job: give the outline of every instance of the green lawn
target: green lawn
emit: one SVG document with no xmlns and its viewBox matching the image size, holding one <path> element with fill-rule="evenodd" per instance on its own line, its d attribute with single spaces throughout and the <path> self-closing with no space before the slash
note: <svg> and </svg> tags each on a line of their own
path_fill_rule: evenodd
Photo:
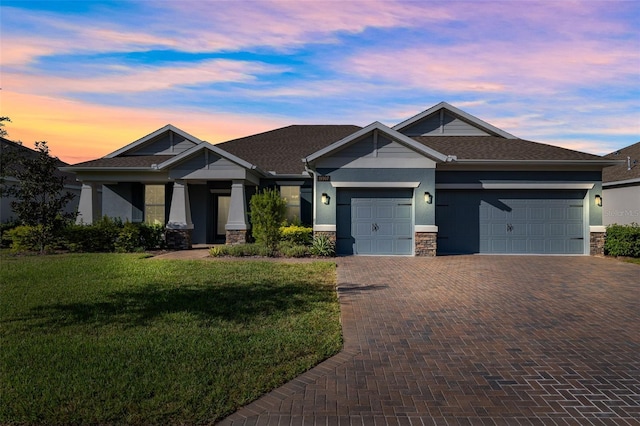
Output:
<svg viewBox="0 0 640 426">
<path fill-rule="evenodd" d="M 335 264 L 327 262 L 296 264 L 249 261 L 174 261 L 147 259 L 135 254 L 85 254 L 17 257 L 1 254 L 0 259 L 0 424 L 115 424 L 202 424 L 212 423 L 338 352 L 341 346 L 338 303 L 335 291 Z"/>
</svg>

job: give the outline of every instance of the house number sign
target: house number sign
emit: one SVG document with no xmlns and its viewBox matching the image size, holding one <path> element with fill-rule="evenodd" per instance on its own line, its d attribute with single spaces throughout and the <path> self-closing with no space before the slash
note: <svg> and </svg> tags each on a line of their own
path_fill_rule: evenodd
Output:
<svg viewBox="0 0 640 426">
<path fill-rule="evenodd" d="M 330 175 L 325 175 L 327 176 L 318 176 L 317 181 L 320 182 L 329 182 L 331 179 Z"/>
</svg>

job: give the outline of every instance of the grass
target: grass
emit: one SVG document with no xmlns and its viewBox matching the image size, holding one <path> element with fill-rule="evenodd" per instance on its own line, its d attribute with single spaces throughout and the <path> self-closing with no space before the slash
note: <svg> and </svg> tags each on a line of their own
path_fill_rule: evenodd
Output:
<svg viewBox="0 0 640 426">
<path fill-rule="evenodd" d="M 138 254 L 87 254 L 17 257 L 1 254 L 0 262 L 0 424 L 211 424 L 339 351 L 341 344 L 339 309 L 335 292 L 335 267 L 332 263 L 288 264 L 264 262 L 169 261 L 146 259 Z"/>
</svg>

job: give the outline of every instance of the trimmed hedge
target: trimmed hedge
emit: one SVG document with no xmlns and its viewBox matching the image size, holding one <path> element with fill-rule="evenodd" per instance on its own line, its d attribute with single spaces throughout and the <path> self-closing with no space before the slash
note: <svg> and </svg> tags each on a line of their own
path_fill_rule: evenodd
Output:
<svg viewBox="0 0 640 426">
<path fill-rule="evenodd" d="M 618 225 L 616 224 L 607 226 L 604 250 L 606 255 L 632 257 L 636 258 L 640 257 L 640 225 L 633 223 L 629 225 Z"/>
<path fill-rule="evenodd" d="M 144 223 L 124 223 L 120 220 L 105 217 L 91 225 L 69 225 L 64 228 L 56 240 L 55 247 L 48 247 L 48 251 L 55 249 L 77 252 L 131 252 L 164 248 L 164 227 L 160 225 L 151 225 Z M 18 252 L 35 251 L 40 250 L 34 237 L 38 231 L 38 227 L 26 226 L 19 226 L 11 230 L 4 232 L 3 237 L 10 241 L 11 249 Z"/>
<path fill-rule="evenodd" d="M 293 225 L 285 226 L 280 228 L 281 234 L 281 241 L 287 241 L 299 245 L 307 245 L 311 243 L 312 239 L 313 229 L 310 227 L 299 226 Z"/>
</svg>

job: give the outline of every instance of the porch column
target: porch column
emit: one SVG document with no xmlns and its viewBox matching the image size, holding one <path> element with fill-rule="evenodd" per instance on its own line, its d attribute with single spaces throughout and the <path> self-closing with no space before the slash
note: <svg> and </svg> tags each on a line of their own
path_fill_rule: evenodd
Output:
<svg viewBox="0 0 640 426">
<path fill-rule="evenodd" d="M 226 232 L 226 244 L 241 244 L 247 242 L 247 232 L 249 228 L 245 191 L 245 183 L 241 180 L 233 180 L 231 188 L 231 197 L 228 220 L 225 226 Z"/>
<path fill-rule="evenodd" d="M 168 222 L 166 228 L 166 239 L 168 247 L 174 249 L 188 249 L 192 248 L 192 239 L 193 225 L 191 215 L 188 188 L 188 184 L 183 181 L 175 181 L 173 187 L 173 191 Z"/>
<path fill-rule="evenodd" d="M 93 182 L 84 183 L 83 181 L 82 185 L 78 208 L 78 215 L 76 219 L 76 223 L 79 224 L 91 225 L 94 221 L 98 220 L 101 216 L 100 206 L 98 198 L 97 184 Z"/>
</svg>

